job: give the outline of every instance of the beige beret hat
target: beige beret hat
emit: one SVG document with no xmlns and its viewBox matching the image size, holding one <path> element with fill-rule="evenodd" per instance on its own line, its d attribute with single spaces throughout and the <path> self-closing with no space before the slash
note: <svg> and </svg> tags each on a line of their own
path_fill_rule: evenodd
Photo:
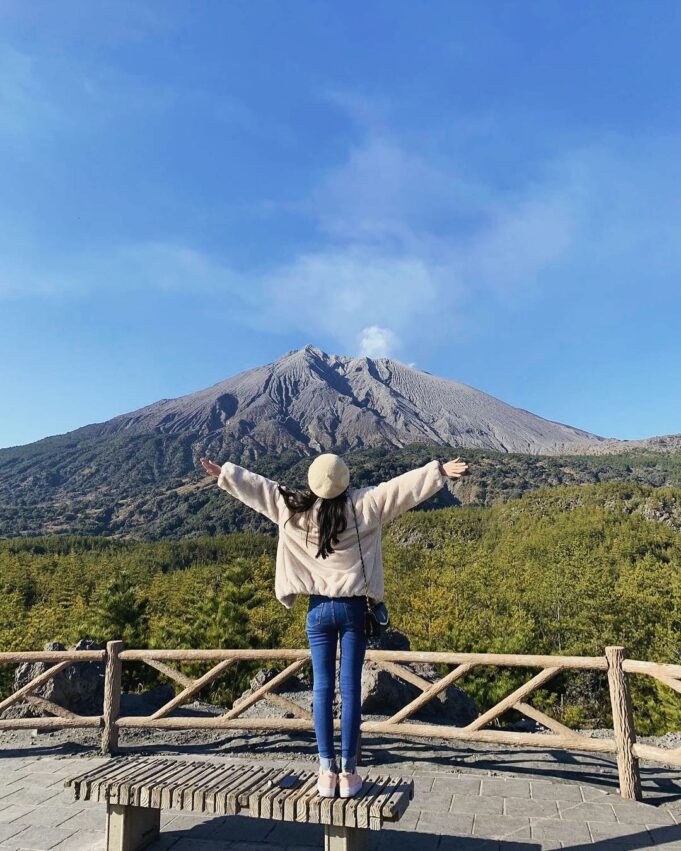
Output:
<svg viewBox="0 0 681 851">
<path fill-rule="evenodd" d="M 330 499 L 339 495 L 349 486 L 349 470 L 345 462 L 338 455 L 331 453 L 324 453 L 316 457 L 308 469 L 308 481 L 311 491 L 318 497 Z"/>
</svg>

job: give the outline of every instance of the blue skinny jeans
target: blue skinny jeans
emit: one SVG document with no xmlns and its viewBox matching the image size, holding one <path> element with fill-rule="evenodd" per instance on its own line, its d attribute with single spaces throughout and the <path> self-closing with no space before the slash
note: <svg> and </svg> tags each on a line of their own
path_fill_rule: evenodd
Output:
<svg viewBox="0 0 681 851">
<path fill-rule="evenodd" d="M 312 594 L 309 599 L 306 621 L 306 631 L 311 651 L 313 682 L 313 718 L 321 767 L 337 770 L 333 723 L 333 702 L 335 694 L 336 648 L 340 636 L 340 671 L 339 680 L 341 700 L 341 770 L 352 771 L 356 768 L 356 755 L 361 717 L 361 676 L 366 646 L 364 619 L 366 604 L 364 596 L 332 597 Z"/>
</svg>

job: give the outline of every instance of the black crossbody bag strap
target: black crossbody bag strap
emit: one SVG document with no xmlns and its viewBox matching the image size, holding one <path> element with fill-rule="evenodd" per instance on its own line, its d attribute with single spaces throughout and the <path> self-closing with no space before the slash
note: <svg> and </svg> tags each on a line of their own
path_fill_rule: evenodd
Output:
<svg viewBox="0 0 681 851">
<path fill-rule="evenodd" d="M 365 620 L 365 633 L 368 638 L 378 638 L 381 634 L 383 626 L 379 620 L 374 607 L 383 607 L 383 603 L 376 603 L 372 606 L 368 591 L 368 584 L 362 550 L 357 519 L 354 503 L 350 497 L 354 518 L 357 538 L 365 585 L 365 599 L 366 603 Z"/>
<path fill-rule="evenodd" d="M 361 545 L 355 507 L 352 498 L 350 497 L 353 513 L 356 531 L 361 563 L 364 577 L 365 587 L 365 595 L 367 610 L 371 613 L 371 606 L 369 601 L 368 586 L 365 567 Z"/>
</svg>

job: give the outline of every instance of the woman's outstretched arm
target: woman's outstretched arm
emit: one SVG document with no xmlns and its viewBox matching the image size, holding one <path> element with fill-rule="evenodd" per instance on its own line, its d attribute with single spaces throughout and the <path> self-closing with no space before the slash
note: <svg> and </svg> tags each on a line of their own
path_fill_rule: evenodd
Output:
<svg viewBox="0 0 681 851">
<path fill-rule="evenodd" d="M 227 461 L 220 466 L 206 458 L 201 458 L 201 464 L 210 475 L 217 476 L 217 483 L 220 488 L 226 491 L 250 507 L 266 516 L 274 523 L 278 525 L 285 504 L 278 488 L 278 483 L 231 462 Z"/>
<path fill-rule="evenodd" d="M 468 465 L 458 458 L 444 463 L 434 459 L 422 466 L 402 474 L 371 488 L 364 489 L 363 498 L 369 502 L 381 523 L 386 522 L 429 498 L 444 486 L 447 478 L 459 478 L 468 471 Z"/>
</svg>

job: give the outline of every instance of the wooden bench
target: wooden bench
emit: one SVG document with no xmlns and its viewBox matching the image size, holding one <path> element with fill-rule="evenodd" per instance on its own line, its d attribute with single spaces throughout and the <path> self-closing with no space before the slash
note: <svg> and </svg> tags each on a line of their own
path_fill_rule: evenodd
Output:
<svg viewBox="0 0 681 851">
<path fill-rule="evenodd" d="M 161 809 L 221 815 L 237 815 L 304 823 L 324 824 L 325 830 L 325 851 L 365 851 L 368 847 L 368 830 L 381 830 L 384 823 L 396 823 L 406 810 L 414 794 L 413 780 L 384 776 L 366 778 L 361 792 L 350 798 L 323 798 L 316 791 L 317 771 L 294 772 L 300 781 L 294 788 L 284 789 L 277 784 L 292 771 L 266 767 L 253 763 L 224 763 L 213 761 L 189 761 L 148 757 L 113 757 L 100 766 L 65 780 L 64 785 L 72 789 L 75 799 L 105 802 L 107 807 L 106 851 L 139 851 L 159 838 Z"/>
</svg>

